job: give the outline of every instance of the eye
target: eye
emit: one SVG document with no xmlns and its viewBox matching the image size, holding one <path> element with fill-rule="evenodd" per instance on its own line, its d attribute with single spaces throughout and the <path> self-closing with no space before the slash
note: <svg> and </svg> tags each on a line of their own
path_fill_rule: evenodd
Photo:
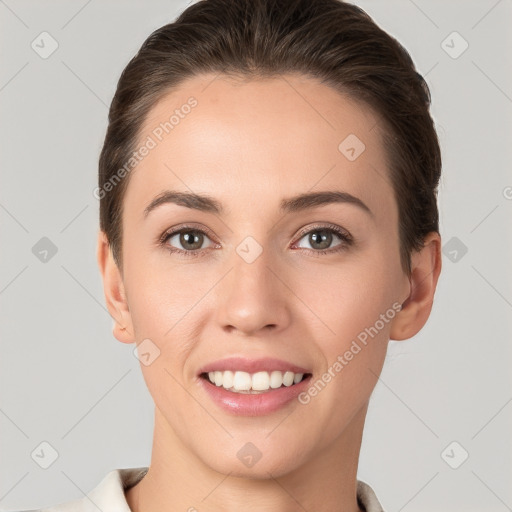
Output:
<svg viewBox="0 0 512 512">
<path fill-rule="evenodd" d="M 346 249 L 353 244 L 353 239 L 349 232 L 335 225 L 322 226 L 317 226 L 301 231 L 299 240 L 294 247 L 305 249 L 313 255 L 318 256 L 324 254 L 335 253 Z M 160 238 L 159 243 L 172 253 L 176 253 L 185 257 L 194 257 L 202 255 L 207 252 L 205 249 L 221 245 L 212 242 L 211 237 L 213 237 L 208 231 L 192 226 L 182 226 L 178 228 L 173 228 L 163 233 Z M 301 246 L 300 242 L 304 238 L 310 247 Z M 331 248 L 332 244 L 337 238 L 340 242 Z M 205 248 L 204 244 L 209 241 L 210 242 Z"/>
<path fill-rule="evenodd" d="M 327 226 L 317 226 L 301 232 L 299 242 L 304 238 L 310 246 L 309 248 L 298 244 L 298 247 L 309 249 L 314 255 L 333 253 L 347 249 L 353 242 L 353 238 L 348 232 L 336 225 L 331 225 Z M 330 248 L 337 237 L 341 242 L 337 244 L 333 248 Z"/>
<path fill-rule="evenodd" d="M 160 240 L 161 245 L 165 246 L 171 253 L 179 253 L 185 256 L 199 256 L 205 248 L 215 245 L 209 237 L 207 232 L 198 228 L 187 226 L 183 226 L 180 228 L 167 231 L 163 234 Z M 204 245 L 205 241 L 210 241 L 210 244 L 205 247 Z"/>
</svg>

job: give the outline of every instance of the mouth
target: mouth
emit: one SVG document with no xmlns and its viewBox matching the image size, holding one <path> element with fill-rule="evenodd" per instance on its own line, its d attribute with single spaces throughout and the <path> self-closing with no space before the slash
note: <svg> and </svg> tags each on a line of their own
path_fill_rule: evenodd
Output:
<svg viewBox="0 0 512 512">
<path fill-rule="evenodd" d="M 284 387 L 289 388 L 301 383 L 311 377 L 311 373 L 275 370 L 271 371 L 260 371 L 253 373 L 240 370 L 216 370 L 217 371 L 202 372 L 199 376 L 210 384 L 230 392 L 240 394 L 258 394 L 267 393 Z"/>
<path fill-rule="evenodd" d="M 305 368 L 284 360 L 269 357 L 256 359 L 250 359 L 243 357 L 232 356 L 206 365 L 199 369 L 197 376 L 201 391 L 219 407 L 229 414 L 241 416 L 259 416 L 271 414 L 283 408 L 299 404 L 298 397 L 306 389 L 313 374 Z"/>
</svg>

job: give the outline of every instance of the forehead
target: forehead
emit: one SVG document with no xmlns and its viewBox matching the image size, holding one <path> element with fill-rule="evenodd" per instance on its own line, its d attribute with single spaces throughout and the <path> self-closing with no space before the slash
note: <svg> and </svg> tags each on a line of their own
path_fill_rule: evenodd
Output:
<svg viewBox="0 0 512 512">
<path fill-rule="evenodd" d="M 386 207 L 393 207 L 386 163 L 387 156 L 382 143 L 379 118 L 372 110 L 312 78 L 290 74 L 268 79 L 244 80 L 229 78 L 224 75 L 203 75 L 189 79 L 167 94 L 152 107 L 140 130 L 138 147 L 150 147 L 131 174 L 125 200 L 141 211 L 153 197 L 167 188 L 204 193 L 232 202 L 268 204 L 269 195 L 287 196 L 313 189 L 341 189 L 366 198 L 368 202 L 390 203 Z"/>
</svg>

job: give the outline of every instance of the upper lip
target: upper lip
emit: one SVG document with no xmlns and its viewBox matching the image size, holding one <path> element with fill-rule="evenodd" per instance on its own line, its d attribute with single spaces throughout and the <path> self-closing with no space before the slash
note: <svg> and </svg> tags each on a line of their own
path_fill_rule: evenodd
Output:
<svg viewBox="0 0 512 512">
<path fill-rule="evenodd" d="M 309 371 L 295 364 L 282 360 L 274 358 L 267 358 L 251 359 L 240 357 L 231 357 L 212 362 L 207 364 L 200 369 L 199 374 L 212 372 L 215 371 L 244 371 L 248 373 L 254 373 L 262 371 L 290 371 L 294 373 L 300 373 L 305 374 Z"/>
</svg>

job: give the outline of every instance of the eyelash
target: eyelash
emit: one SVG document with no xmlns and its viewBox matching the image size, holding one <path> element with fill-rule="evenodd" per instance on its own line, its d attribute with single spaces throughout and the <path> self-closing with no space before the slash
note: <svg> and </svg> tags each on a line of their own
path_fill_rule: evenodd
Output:
<svg viewBox="0 0 512 512">
<path fill-rule="evenodd" d="M 345 230 L 335 225 L 330 224 L 326 225 L 321 225 L 301 231 L 298 236 L 297 243 L 305 236 L 313 232 L 327 231 L 335 234 L 341 239 L 341 243 L 331 249 L 313 250 L 315 249 L 302 249 L 316 257 L 324 255 L 337 253 L 348 249 L 354 242 L 353 237 Z M 202 249 L 186 251 L 168 245 L 167 242 L 173 235 L 189 232 L 199 233 L 207 236 L 211 239 L 213 234 L 208 230 L 201 229 L 194 226 L 185 225 L 177 229 L 172 229 L 164 232 L 159 239 L 159 244 L 169 251 L 172 254 L 178 253 L 185 257 L 197 257 L 205 255 L 206 249 Z"/>
</svg>

